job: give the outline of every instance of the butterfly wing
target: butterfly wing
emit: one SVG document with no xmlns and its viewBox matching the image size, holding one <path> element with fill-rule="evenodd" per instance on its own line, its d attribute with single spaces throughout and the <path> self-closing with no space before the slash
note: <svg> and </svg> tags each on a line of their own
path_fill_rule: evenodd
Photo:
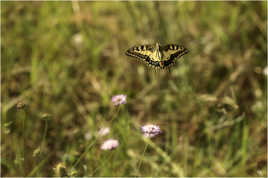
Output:
<svg viewBox="0 0 268 178">
<path fill-rule="evenodd" d="M 147 57 L 150 57 L 153 50 L 153 46 L 151 45 L 137 45 L 139 46 L 135 46 L 127 50 L 125 54 L 128 56 L 133 57 L 140 58 L 138 59 L 146 60 Z"/>
<path fill-rule="evenodd" d="M 142 60 L 147 63 L 147 64 L 155 67 L 159 67 L 159 63 L 160 59 L 158 59 L 155 55 L 154 51 L 155 49 L 155 45 L 138 45 L 140 46 L 135 46 L 127 50 L 125 53 L 128 56 L 137 58 Z"/>
<path fill-rule="evenodd" d="M 189 51 L 184 47 L 179 45 L 173 44 L 167 44 L 169 45 L 161 46 L 160 45 L 160 50 L 162 54 L 162 58 L 163 64 L 161 64 L 165 67 L 167 67 L 174 63 L 175 63 L 175 59 L 178 58 L 179 58 L 184 55 L 188 53 Z"/>
</svg>

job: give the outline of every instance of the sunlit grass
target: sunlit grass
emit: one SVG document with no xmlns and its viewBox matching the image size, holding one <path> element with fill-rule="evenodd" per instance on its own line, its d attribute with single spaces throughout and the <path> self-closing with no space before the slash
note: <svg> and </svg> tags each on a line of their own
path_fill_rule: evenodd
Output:
<svg viewBox="0 0 268 178">
<path fill-rule="evenodd" d="M 267 21 L 267 2 L 87 2 L 1 2 L 1 34 L 2 38 L 1 85 L 2 102 L 1 113 L 1 176 L 267 176 L 267 127 L 266 123 L 267 107 L 267 75 L 264 71 L 267 65 Z M 133 45 L 153 43 L 158 42 L 162 44 L 173 43 L 185 46 L 191 52 L 183 57 L 169 71 L 155 71 L 140 63 L 124 55 L 125 51 Z M 148 123 L 161 127 L 161 134 L 151 139 L 143 136 L 140 128 Z M 111 150 L 102 150 L 101 145 L 108 139 L 118 139 L 118 146 Z M 126 98 L 126 102 L 115 104 L 111 97 L 122 93 Z M 102 128 L 109 128 L 109 132 L 103 135 L 99 134 Z"/>
</svg>

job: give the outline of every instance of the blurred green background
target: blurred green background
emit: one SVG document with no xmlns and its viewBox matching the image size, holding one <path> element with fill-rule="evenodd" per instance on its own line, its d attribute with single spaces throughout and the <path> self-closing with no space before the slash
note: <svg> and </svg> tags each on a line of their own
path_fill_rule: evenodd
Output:
<svg viewBox="0 0 268 178">
<path fill-rule="evenodd" d="M 1 48 L 2 54 L 1 71 L 1 176 L 185 176 L 267 176 L 267 127 L 266 123 L 267 107 L 267 27 L 267 2 L 261 2 L 40 2 L 1 2 Z M 184 56 L 168 71 L 155 71 L 131 58 L 124 55 L 125 50 L 137 44 L 148 44 L 158 42 L 163 45 L 173 43 L 185 46 L 191 52 Z M 158 124 L 164 133 L 150 140 L 142 138 L 139 127 L 147 123 Z M 99 146 L 108 138 L 117 139 L 120 144 L 114 151 L 102 151 Z M 127 94 L 127 104 L 115 108 L 111 103 L 111 97 L 117 94 Z M 102 127 L 109 127 L 111 131 L 108 135 L 102 137 L 97 134 Z"/>
</svg>

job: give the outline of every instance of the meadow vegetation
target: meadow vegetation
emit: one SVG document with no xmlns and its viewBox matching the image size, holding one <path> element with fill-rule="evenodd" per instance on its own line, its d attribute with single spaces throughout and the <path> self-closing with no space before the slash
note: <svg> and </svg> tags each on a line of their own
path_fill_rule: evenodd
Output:
<svg viewBox="0 0 268 178">
<path fill-rule="evenodd" d="M 267 69 L 267 2 L 261 2 L 76 2 L 1 2 L 1 176 L 181 176 L 267 176 Z M 191 52 L 179 59 L 176 65 L 169 70 L 154 71 L 144 64 L 124 55 L 127 49 L 138 44 L 148 44 L 157 42 L 164 44 L 174 43 L 184 46 Z M 143 137 L 141 129 L 146 124 L 154 124 L 160 126 L 161 134 L 151 139 Z M 101 146 L 106 139 L 118 139 L 118 146 L 112 150 L 101 150 Z M 126 95 L 127 103 L 116 106 L 111 102 L 111 97 L 118 94 Z M 106 135 L 100 137 L 99 130 L 107 126 L 111 131 Z"/>
</svg>

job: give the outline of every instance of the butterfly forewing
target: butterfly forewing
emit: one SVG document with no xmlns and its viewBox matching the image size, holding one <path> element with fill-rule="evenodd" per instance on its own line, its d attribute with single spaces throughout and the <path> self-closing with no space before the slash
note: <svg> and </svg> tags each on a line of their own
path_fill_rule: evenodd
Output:
<svg viewBox="0 0 268 178">
<path fill-rule="evenodd" d="M 126 51 L 126 55 L 139 58 L 143 60 L 146 60 L 148 57 L 151 58 L 153 50 L 154 50 L 154 46 L 152 45 L 138 45 L 140 46 L 135 46 L 131 48 Z"/>
</svg>

